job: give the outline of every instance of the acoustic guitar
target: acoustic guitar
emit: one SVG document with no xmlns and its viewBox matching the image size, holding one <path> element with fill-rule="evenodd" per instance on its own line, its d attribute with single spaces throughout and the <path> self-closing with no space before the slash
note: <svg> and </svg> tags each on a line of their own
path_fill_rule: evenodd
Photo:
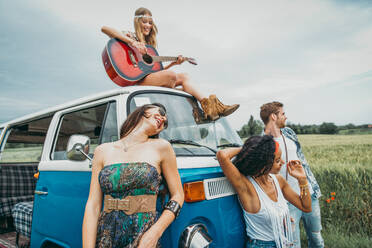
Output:
<svg viewBox="0 0 372 248">
<path fill-rule="evenodd" d="M 162 62 L 177 61 L 178 57 L 163 56 L 159 56 L 155 48 L 149 45 L 146 45 L 147 49 L 147 54 L 141 54 L 137 49 L 118 39 L 112 37 L 108 42 L 102 53 L 102 58 L 105 69 L 108 75 L 113 82 L 120 86 L 130 86 L 135 84 L 149 74 L 158 71 L 163 70 Z M 187 61 L 192 64 L 197 65 L 197 62 L 192 58 L 186 58 Z"/>
</svg>

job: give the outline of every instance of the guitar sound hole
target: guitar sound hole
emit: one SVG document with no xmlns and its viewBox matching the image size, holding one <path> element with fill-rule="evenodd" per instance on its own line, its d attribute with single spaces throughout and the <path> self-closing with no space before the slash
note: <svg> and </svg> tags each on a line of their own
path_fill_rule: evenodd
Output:
<svg viewBox="0 0 372 248">
<path fill-rule="evenodd" d="M 143 55 L 143 59 L 147 64 L 151 64 L 153 62 L 153 58 L 149 55 L 147 54 L 145 54 Z"/>
</svg>

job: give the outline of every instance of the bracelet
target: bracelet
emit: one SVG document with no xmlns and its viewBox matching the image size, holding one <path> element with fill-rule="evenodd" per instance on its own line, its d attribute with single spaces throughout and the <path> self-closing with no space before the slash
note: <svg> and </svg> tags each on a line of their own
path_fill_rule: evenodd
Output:
<svg viewBox="0 0 372 248">
<path fill-rule="evenodd" d="M 176 201 L 175 200 L 171 200 L 167 202 L 164 208 L 171 211 L 175 216 L 175 218 L 177 218 L 180 212 L 181 208 L 180 204 Z"/>
<path fill-rule="evenodd" d="M 299 185 L 300 188 L 304 188 L 308 186 L 310 184 L 307 183 L 303 185 Z"/>
<path fill-rule="evenodd" d="M 299 185 L 300 189 L 300 197 L 301 199 L 306 196 L 307 196 L 308 192 L 307 192 L 309 188 L 308 186 L 309 184 L 307 183 L 303 185 Z"/>
</svg>

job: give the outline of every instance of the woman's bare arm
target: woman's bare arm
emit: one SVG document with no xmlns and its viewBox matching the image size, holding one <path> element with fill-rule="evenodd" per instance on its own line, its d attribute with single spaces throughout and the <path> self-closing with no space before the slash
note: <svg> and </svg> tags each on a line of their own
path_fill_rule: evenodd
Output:
<svg viewBox="0 0 372 248">
<path fill-rule="evenodd" d="M 122 32 L 113 28 L 105 26 L 103 26 L 100 30 L 111 38 L 116 38 L 125 42 L 129 45 L 136 48 L 137 49 L 143 54 L 147 54 L 147 50 L 146 45 L 126 35 Z"/>
<path fill-rule="evenodd" d="M 135 40 L 131 38 L 130 37 L 125 35 L 120 31 L 110 27 L 104 26 L 100 30 L 111 38 L 116 38 L 121 40 L 125 42 L 130 45 L 132 45 L 133 42 L 135 42 Z"/>
<path fill-rule="evenodd" d="M 161 163 L 161 167 L 162 173 L 167 183 L 170 194 L 170 200 L 173 200 L 179 203 L 182 208 L 184 200 L 184 195 L 180 178 L 177 167 L 176 158 L 174 151 L 170 143 L 164 140 L 159 140 L 160 146 L 161 146 L 160 151 L 163 158 Z M 165 209 L 155 224 L 145 233 L 141 239 L 139 247 L 155 247 L 155 245 L 166 229 L 172 222 L 175 218 L 174 213 L 169 210 Z"/>
<path fill-rule="evenodd" d="M 227 149 L 219 150 L 217 153 L 217 158 L 222 169 L 224 173 L 227 178 L 239 195 L 240 197 L 239 193 L 246 192 L 247 188 L 245 181 L 243 180 L 243 176 L 236 167 L 230 160 L 240 152 L 241 148 L 225 148 Z"/>
<path fill-rule="evenodd" d="M 297 207 L 299 209 L 304 212 L 310 212 L 312 211 L 311 204 L 311 196 L 309 191 L 307 178 L 300 161 L 290 161 L 287 168 L 289 172 L 289 174 L 297 179 L 300 186 L 303 185 L 307 185 L 306 188 L 305 194 L 301 196 L 297 194 L 283 177 L 279 175 L 276 175 L 280 184 L 284 197 L 293 205 Z"/>
<path fill-rule="evenodd" d="M 232 158 L 238 154 L 241 150 L 241 148 L 227 148 L 217 152 L 217 157 L 223 171 L 225 175 L 234 188 L 237 193 L 239 197 L 240 202 L 245 211 L 252 213 L 257 213 L 260 208 L 260 202 L 253 186 L 246 178 L 236 167 L 231 161 Z"/>
<path fill-rule="evenodd" d="M 94 154 L 94 158 L 92 162 L 92 171 L 90 189 L 89 196 L 86 204 L 83 223 L 82 234 L 83 248 L 91 248 L 95 247 L 97 230 L 99 214 L 100 214 L 102 206 L 102 192 L 98 180 L 98 176 L 100 171 L 103 167 L 103 156 L 102 145 L 96 148 Z"/>
<path fill-rule="evenodd" d="M 186 58 L 181 55 L 179 55 L 177 59 L 177 61 L 171 63 L 164 67 L 163 69 L 166 70 L 175 65 L 177 65 L 182 64 L 185 60 L 186 62 Z"/>
</svg>

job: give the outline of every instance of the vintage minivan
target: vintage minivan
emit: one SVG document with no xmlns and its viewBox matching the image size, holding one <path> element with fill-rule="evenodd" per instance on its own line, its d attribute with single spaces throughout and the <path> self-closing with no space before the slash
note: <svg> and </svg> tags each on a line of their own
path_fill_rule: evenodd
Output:
<svg viewBox="0 0 372 248">
<path fill-rule="evenodd" d="M 67 155 L 72 147 L 85 146 L 91 158 L 96 146 L 102 143 L 118 140 L 120 126 L 134 109 L 144 104 L 157 102 L 163 104 L 167 110 L 169 125 L 159 136 L 171 142 L 177 157 L 177 163 L 185 194 L 185 202 L 179 216 L 164 233 L 161 240 L 162 247 L 244 247 L 245 239 L 244 223 L 239 202 L 233 189 L 224 176 L 216 158 L 216 151 L 225 147 L 242 145 L 242 141 L 229 124 L 227 118 L 221 118 L 215 121 L 209 121 L 199 118 L 202 113 L 195 98 L 181 91 L 159 87 L 131 86 L 97 94 L 38 112 L 0 125 L 0 175 L 1 183 L 0 220 L 12 218 L 10 212 L 15 204 L 24 201 L 29 201 L 33 207 L 32 213 L 31 238 L 31 247 L 82 247 L 81 235 L 83 216 L 89 190 L 91 173 L 91 164 L 89 159 L 74 159 Z M 161 213 L 164 202 L 168 201 L 166 195 L 164 199 L 158 199 L 157 210 Z M 71 137 L 86 137 L 89 142 L 81 144 Z"/>
</svg>

